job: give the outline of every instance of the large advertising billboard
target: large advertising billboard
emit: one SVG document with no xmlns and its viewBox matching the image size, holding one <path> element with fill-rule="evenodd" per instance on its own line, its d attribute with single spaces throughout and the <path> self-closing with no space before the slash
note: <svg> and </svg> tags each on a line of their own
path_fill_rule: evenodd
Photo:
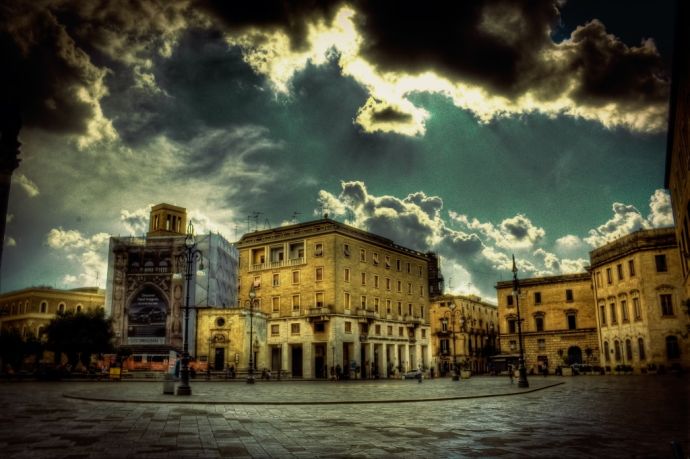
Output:
<svg viewBox="0 0 690 459">
<path fill-rule="evenodd" d="M 128 325 L 127 340 L 128 344 L 165 344 L 167 309 L 167 305 L 159 290 L 152 286 L 146 286 L 133 298 L 129 306 L 128 315 Z"/>
</svg>

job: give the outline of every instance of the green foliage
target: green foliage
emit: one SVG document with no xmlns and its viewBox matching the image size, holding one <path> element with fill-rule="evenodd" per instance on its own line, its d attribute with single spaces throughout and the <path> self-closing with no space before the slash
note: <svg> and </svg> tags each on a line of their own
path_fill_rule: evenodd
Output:
<svg viewBox="0 0 690 459">
<path fill-rule="evenodd" d="M 18 330 L 13 329 L 3 332 L 0 336 L 0 358 L 5 366 L 8 364 L 15 370 L 20 370 L 24 365 L 24 361 L 26 357 L 34 356 L 34 361 L 37 362 L 41 359 L 44 348 L 43 344 L 39 340 L 32 336 L 25 340 L 21 336 Z"/>
<path fill-rule="evenodd" d="M 66 353 L 69 362 L 73 367 L 80 360 L 84 365 L 88 365 L 92 354 L 109 353 L 113 350 L 113 338 L 112 321 L 106 318 L 103 310 L 95 308 L 95 310 L 77 313 L 73 312 L 59 313 L 48 325 L 45 330 L 47 337 L 47 348 L 55 352 L 56 364 L 61 353 Z"/>
</svg>

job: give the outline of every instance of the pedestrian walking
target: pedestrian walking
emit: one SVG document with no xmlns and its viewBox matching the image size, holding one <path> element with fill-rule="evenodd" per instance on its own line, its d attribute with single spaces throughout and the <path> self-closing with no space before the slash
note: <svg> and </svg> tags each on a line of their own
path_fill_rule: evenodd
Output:
<svg viewBox="0 0 690 459">
<path fill-rule="evenodd" d="M 513 384 L 513 380 L 514 372 L 513 367 L 514 366 L 510 365 L 508 367 L 509 378 L 510 380 L 510 384 Z"/>
</svg>

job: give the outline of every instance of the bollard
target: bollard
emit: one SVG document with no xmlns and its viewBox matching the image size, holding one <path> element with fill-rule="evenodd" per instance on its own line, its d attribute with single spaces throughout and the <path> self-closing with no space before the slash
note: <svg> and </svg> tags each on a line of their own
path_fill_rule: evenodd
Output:
<svg viewBox="0 0 690 459">
<path fill-rule="evenodd" d="M 168 373 L 167 372 L 164 376 L 163 389 L 163 394 L 167 394 L 174 395 L 175 391 L 175 381 L 172 374 Z"/>
</svg>

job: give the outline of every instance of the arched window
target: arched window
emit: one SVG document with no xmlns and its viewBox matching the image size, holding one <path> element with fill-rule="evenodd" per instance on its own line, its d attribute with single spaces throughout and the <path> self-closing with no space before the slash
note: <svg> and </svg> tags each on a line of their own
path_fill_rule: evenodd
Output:
<svg viewBox="0 0 690 459">
<path fill-rule="evenodd" d="M 621 349 L 620 342 L 617 340 L 615 340 L 614 343 L 614 357 L 617 362 L 621 360 Z"/>
<path fill-rule="evenodd" d="M 64 313 L 65 311 L 65 305 L 64 303 L 60 303 L 58 306 L 58 313 Z"/>
<path fill-rule="evenodd" d="M 643 338 L 638 338 L 638 348 L 639 360 L 641 361 L 646 359 L 646 354 L 645 349 L 644 342 Z"/>
<path fill-rule="evenodd" d="M 40 304 L 40 313 L 47 313 L 48 307 L 48 305 L 46 301 L 42 301 Z"/>
<path fill-rule="evenodd" d="M 82 306 L 83 305 L 79 304 L 76 307 L 76 311 L 77 313 L 81 313 L 82 311 Z"/>
<path fill-rule="evenodd" d="M 680 357 L 680 348 L 678 342 L 677 336 L 666 336 L 666 343 L 667 357 L 670 359 L 676 359 Z"/>
<path fill-rule="evenodd" d="M 633 358 L 632 346 L 631 341 L 630 339 L 626 339 L 625 343 L 626 361 L 631 362 Z"/>
</svg>

